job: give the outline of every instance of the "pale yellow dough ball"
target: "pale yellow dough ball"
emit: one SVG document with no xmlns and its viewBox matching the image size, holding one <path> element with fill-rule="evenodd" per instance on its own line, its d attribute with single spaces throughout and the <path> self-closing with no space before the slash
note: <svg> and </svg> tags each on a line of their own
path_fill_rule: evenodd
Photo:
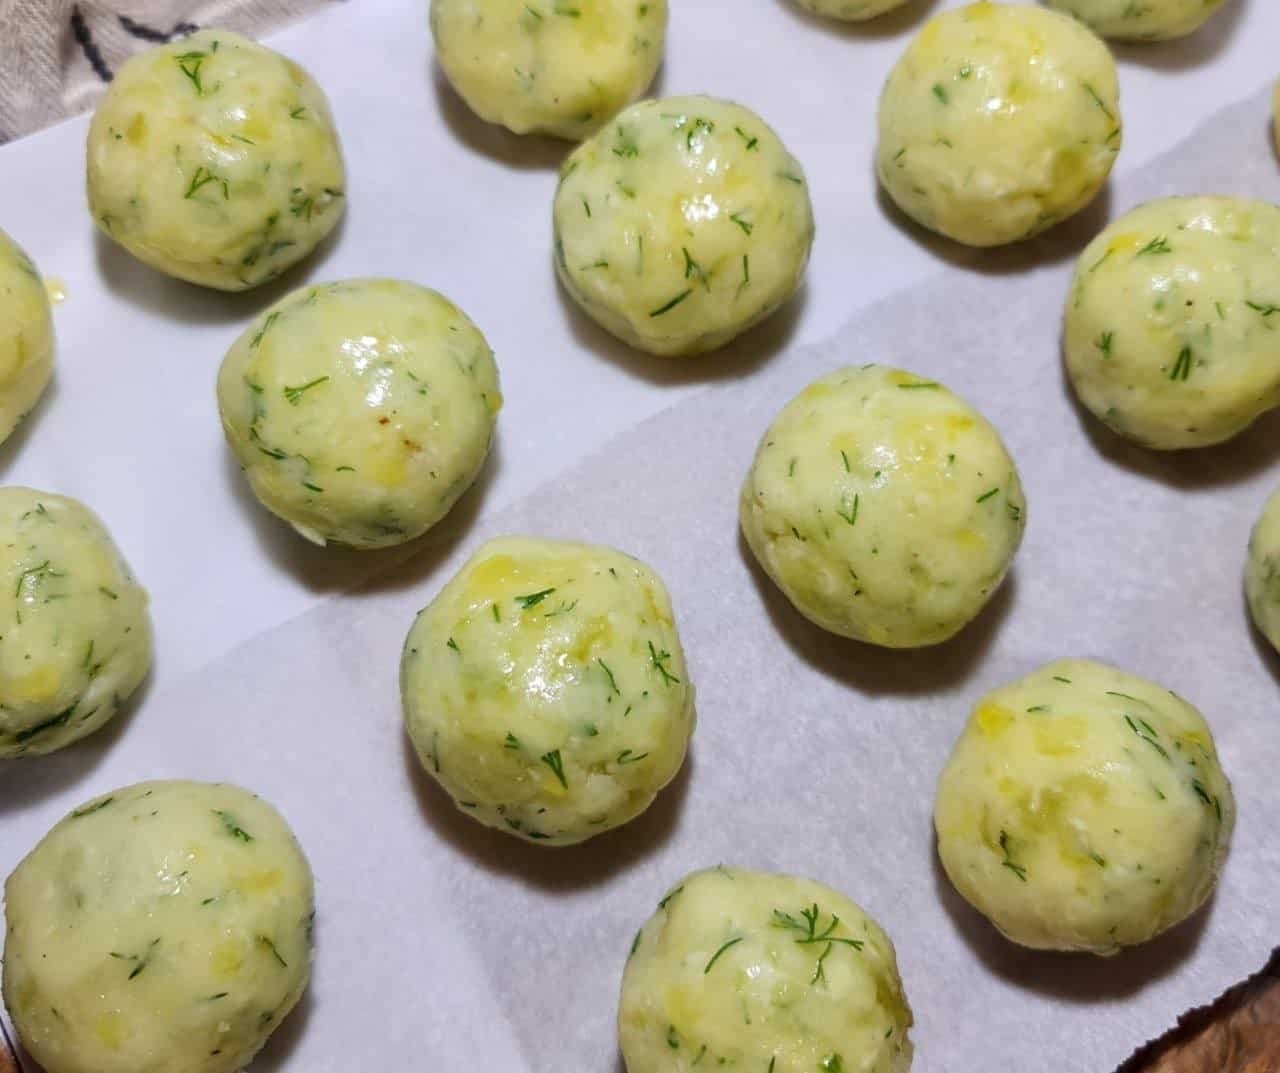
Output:
<svg viewBox="0 0 1280 1073">
<path fill-rule="evenodd" d="M 84 505 L 73 499 L 28 488 L 13 486 L 0 489 L 0 621 L 5 623 L 0 651 L 0 758 L 44 755 L 71 744 L 105 725 L 144 680 L 152 661 L 152 635 L 146 591 L 138 584 L 104 526 Z"/>
<path fill-rule="evenodd" d="M 459 308 L 436 292 L 409 282 L 384 279 L 357 279 L 300 288 L 267 310 L 244 332 L 227 353 L 218 376 L 217 395 L 225 435 L 259 500 L 310 542 L 369 549 L 389 546 L 415 539 L 440 520 L 473 483 L 486 458 L 502 402 L 496 364 L 484 336 Z"/>
<path fill-rule="evenodd" d="M 1022 538 L 1027 512 L 1017 470 L 996 430 L 972 407 L 939 383 L 883 365 L 843 368 L 815 382 L 787 404 L 763 436 L 740 495 L 740 522 L 743 534 L 762 567 L 802 615 L 833 633 L 891 648 L 917 647 L 946 641 L 979 613 L 1004 578 Z"/>
<path fill-rule="evenodd" d="M 668 593 L 657 575 L 642 562 L 609 548 L 529 538 L 503 538 L 486 543 L 417 617 L 406 641 L 402 659 L 401 686 L 407 730 L 426 771 L 448 792 L 459 808 L 482 823 L 527 840 L 553 845 L 579 842 L 631 820 L 644 811 L 681 768 L 695 721 L 694 697 Z"/>
<path fill-rule="evenodd" d="M 716 349 L 771 314 L 797 290 L 807 265 L 814 234 L 812 209 L 803 169 L 759 116 L 739 105 L 709 97 L 695 96 L 644 101 L 631 107 L 574 152 L 562 169 L 553 209 L 556 267 L 561 281 L 572 298 L 604 328 L 633 347 L 659 355 L 689 355 Z"/>
<path fill-rule="evenodd" d="M 1161 41 L 1185 36 L 1195 31 L 1225 4 L 1226 0 L 1082 0 L 1048 0 L 1051 6 L 1077 17 L 1103 37 L 1124 41 Z"/>
<path fill-rule="evenodd" d="M 1157 684 L 1102 664 L 1083 660 L 1062 660 L 992 692 L 978 703 L 939 781 L 935 809 L 938 852 L 946 872 L 960 894 L 1012 941 L 1032 948 L 1109 954 L 1148 940 L 1185 919 L 1209 898 L 1226 853 L 1236 816 L 1231 787 L 1220 766 L 1210 729 L 1197 709 Z"/>
<path fill-rule="evenodd" d="M 136 55 L 120 68 L 95 111 L 88 138 L 88 200 L 93 217 L 103 232 L 145 263 L 169 275 L 210 288 L 237 291 L 260 285 L 307 256 L 338 222 L 345 204 L 345 171 L 338 138 L 323 91 L 300 66 L 276 52 L 225 30 L 205 30 Z"/>
<path fill-rule="evenodd" d="M 885 932 L 860 907 L 839 892 L 809 879 L 721 866 L 689 875 L 668 893 L 634 939 L 622 981 L 618 1020 L 620 1045 L 628 1073 L 697 1073 L 704 1068 L 784 1073 L 908 1073 L 914 1052 L 908 1033 L 913 1021 L 898 971 L 894 947 Z"/>
<path fill-rule="evenodd" d="M 903 6 L 909 0 L 794 0 L 799 6 L 818 15 L 835 19 L 854 22 L 868 20 Z"/>
<path fill-rule="evenodd" d="M 1075 19 L 1031 5 L 979 2 L 938 15 L 914 39 L 889 76 L 880 99 L 876 168 L 882 186 L 899 208 L 922 226 L 970 246 L 995 246 L 1029 238 L 1082 210 L 1105 185 L 1122 142 L 1117 65 L 1104 43 Z"/>
<path fill-rule="evenodd" d="M 1264 202 L 1232 197 L 1174 197 L 1149 202 L 1112 223 L 1085 250 L 1078 263 L 1065 311 L 1064 348 L 1067 370 L 1078 397 L 1093 414 L 1119 434 L 1146 446 L 1167 450 L 1215 445 L 1237 435 L 1280 401 L 1280 208 Z"/>
<path fill-rule="evenodd" d="M 1252 618 L 1258 630 L 1280 652 L 1280 491 L 1276 491 L 1268 501 L 1251 534 L 1245 573 L 1245 590 Z"/>
<path fill-rule="evenodd" d="M 667 0 L 431 0 L 430 22 L 438 61 L 453 86 L 477 116 L 518 133 L 546 133 L 577 141 L 591 134 L 644 92 L 654 78 L 663 56 L 668 15 Z"/>
<path fill-rule="evenodd" d="M 54 333 L 49 299 L 39 271 L 24 251 L 0 229 L 0 442 L 6 439 L 37 402 L 51 379 L 54 362 Z"/>
<path fill-rule="evenodd" d="M 232 785 L 169 781 L 141 783 L 100 796 L 65 816 L 17 867 L 5 885 L 7 925 L 3 970 L 3 996 L 23 1045 L 47 1073 L 239 1073 L 294 1007 L 308 982 L 312 955 L 313 883 L 309 864 L 284 820 L 268 803 Z"/>
</svg>

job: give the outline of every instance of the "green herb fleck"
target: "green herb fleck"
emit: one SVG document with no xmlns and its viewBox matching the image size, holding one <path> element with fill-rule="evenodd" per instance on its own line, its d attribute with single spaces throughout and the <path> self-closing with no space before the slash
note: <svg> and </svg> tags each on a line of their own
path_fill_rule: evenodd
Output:
<svg viewBox="0 0 1280 1073">
<path fill-rule="evenodd" d="M 192 84 L 199 96 L 204 96 L 204 88 L 202 82 L 201 67 L 208 54 L 202 51 L 187 51 L 174 57 L 182 73 Z"/>
<path fill-rule="evenodd" d="M 1185 345 L 1181 350 L 1169 376 L 1170 381 L 1186 381 L 1189 377 L 1191 371 L 1193 354 L 1190 345 Z"/>
<path fill-rule="evenodd" d="M 112 804 L 115 799 L 113 795 L 79 809 L 74 810 L 71 814 L 71 818 L 79 818 L 90 815 L 103 809 Z"/>
<path fill-rule="evenodd" d="M 224 199 L 229 199 L 229 186 L 227 180 L 218 176 L 210 170 L 202 166 L 197 168 L 184 195 L 184 199 L 192 199 L 198 191 L 210 183 L 218 183 L 221 187 Z"/>
<path fill-rule="evenodd" d="M 260 344 L 263 338 L 280 316 L 280 312 L 276 311 L 268 314 L 264 320 L 261 327 L 252 337 L 249 345 L 250 349 L 256 349 Z M 257 393 L 261 394 L 263 389 L 259 385 L 246 381 L 251 389 Z"/>
<path fill-rule="evenodd" d="M 553 587 L 530 594 L 515 597 L 514 601 L 519 604 L 522 610 L 527 610 L 536 606 L 557 590 Z"/>
<path fill-rule="evenodd" d="M 648 648 L 652 666 L 659 672 L 666 686 L 680 683 L 680 679 L 669 672 L 665 664 L 671 657 L 670 653 L 665 650 L 657 650 L 652 641 L 648 641 Z"/>
<path fill-rule="evenodd" d="M 277 946 L 271 938 L 265 935 L 260 934 L 255 938 L 258 944 L 268 950 L 277 962 L 283 967 L 288 967 L 288 964 L 279 952 Z"/>
<path fill-rule="evenodd" d="M 1111 109 L 1107 106 L 1101 97 L 1092 85 L 1087 82 L 1082 82 L 1083 87 L 1106 117 L 1114 122 L 1115 116 Z"/>
<path fill-rule="evenodd" d="M 328 374 L 316 378 L 305 384 L 298 386 L 287 386 L 283 387 L 283 394 L 290 405 L 298 405 L 304 393 L 330 380 Z"/>
<path fill-rule="evenodd" d="M 156 947 L 161 942 L 160 938 L 153 939 L 143 954 L 126 955 L 113 951 L 109 953 L 112 958 L 132 963 L 132 968 L 128 975 L 127 979 L 131 981 L 138 977 L 148 965 Z"/>
<path fill-rule="evenodd" d="M 742 941 L 743 937 L 740 936 L 729 940 L 719 947 L 709 960 L 704 968 L 704 975 L 708 974 L 718 959 L 729 949 Z"/>
<path fill-rule="evenodd" d="M 650 318 L 654 318 L 664 315 L 679 305 L 684 301 L 693 293 L 692 289 L 687 289 L 648 314 Z"/>
<path fill-rule="evenodd" d="M 597 657 L 596 661 L 604 672 L 608 680 L 609 688 L 614 695 L 621 695 L 613 673 L 609 666 L 601 659 Z"/>
<path fill-rule="evenodd" d="M 230 812 L 223 810 L 212 810 L 213 814 L 219 817 L 227 833 L 237 840 L 247 843 L 254 841 L 253 837 L 238 824 Z"/>
<path fill-rule="evenodd" d="M 1004 856 L 1000 864 L 1017 876 L 1020 881 L 1027 882 L 1027 876 L 1025 867 L 1013 862 L 1009 836 L 1001 829 L 999 840 L 999 844 Z"/>
<path fill-rule="evenodd" d="M 545 763 L 553 772 L 563 788 L 567 790 L 567 781 L 564 773 L 561 755 L 559 749 L 543 754 L 540 758 L 541 762 Z"/>
</svg>

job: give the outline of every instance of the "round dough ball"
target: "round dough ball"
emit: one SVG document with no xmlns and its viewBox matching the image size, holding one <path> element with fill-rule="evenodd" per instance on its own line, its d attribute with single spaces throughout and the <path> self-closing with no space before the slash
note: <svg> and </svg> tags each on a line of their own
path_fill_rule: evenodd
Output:
<svg viewBox="0 0 1280 1073">
<path fill-rule="evenodd" d="M 1047 0 L 1051 5 L 1080 19 L 1103 37 L 1124 41 L 1159 41 L 1186 36 L 1197 29 L 1224 4 L 1227 0 L 1143 0 L 1142 4 L 1128 0 Z"/>
<path fill-rule="evenodd" d="M 899 208 L 921 225 L 969 246 L 987 247 L 1028 239 L 1085 208 L 1106 182 L 1122 140 L 1117 71 L 1113 57 L 1101 40 L 1072 18 L 1029 5 L 980 2 L 937 15 L 914 40 L 890 74 L 880 100 L 876 167 L 882 186 Z"/>
<path fill-rule="evenodd" d="M 716 349 L 769 315 L 790 297 L 801 282 L 814 236 L 812 208 L 802 168 L 763 120 L 742 106 L 703 95 L 644 101 L 628 109 L 571 155 L 562 170 L 554 204 L 555 260 L 561 283 L 585 312 L 607 330 L 630 345 L 657 355 L 686 355 Z"/>
<path fill-rule="evenodd" d="M 401 686 L 407 730 L 424 766 L 464 811 L 482 823 L 525 839 L 555 845 L 579 842 L 631 820 L 643 812 L 682 766 L 695 721 L 694 697 L 668 594 L 659 577 L 643 563 L 610 548 L 527 538 L 503 538 L 486 543 L 417 618 L 407 638 L 402 659 Z"/>
<path fill-rule="evenodd" d="M 799 6 L 818 15 L 841 20 L 855 22 L 868 20 L 903 6 L 909 0 L 794 0 Z"/>
<path fill-rule="evenodd" d="M 30 258 L 4 231 L 0 230 L 0 443 L 7 438 L 40 398 L 52 376 L 54 359 L 54 333 L 50 304 L 43 280 Z"/>
<path fill-rule="evenodd" d="M 46 754 L 69 745 L 104 726 L 145 678 L 153 656 L 147 592 L 138 584 L 104 526 L 83 504 L 73 499 L 24 487 L 0 487 L 0 621 L 6 623 L 0 648 L 0 758 Z"/>
<path fill-rule="evenodd" d="M 802 615 L 833 633 L 890 648 L 920 647 L 945 641 L 978 615 L 1007 572 L 1024 533 L 1026 508 L 1018 473 L 996 430 L 974 409 L 942 385 L 896 369 L 871 365 L 845 368 L 821 378 L 785 406 L 762 439 L 740 495 L 742 533 L 763 568 Z"/>
<path fill-rule="evenodd" d="M 311 869 L 286 823 L 271 805 L 235 786 L 164 780 L 134 785 L 92 800 L 60 821 L 12 873 L 5 887 L 8 922 L 3 971 L 3 995 L 24 1046 L 48 1073 L 236 1073 L 245 1067 L 298 1001 L 310 975 L 314 905 Z"/>
<path fill-rule="evenodd" d="M 1173 197 L 1149 202 L 1111 224 L 1085 250 L 1078 263 L 1065 314 L 1064 347 L 1067 370 L 1079 398 L 1092 413 L 1119 434 L 1147 446 L 1165 450 L 1208 446 L 1232 438 L 1280 401 L 1280 207 L 1257 201 L 1228 197 Z"/>
<path fill-rule="evenodd" d="M 621 1050 L 629 1073 L 682 1073 L 695 1068 L 726 1068 L 781 1073 L 907 1073 L 914 1049 L 907 1033 L 914 1020 L 901 985 L 893 945 L 882 929 L 851 900 L 823 884 L 803 878 L 720 867 L 690 874 L 666 896 L 635 938 L 623 977 L 618 1020 Z"/>
<path fill-rule="evenodd" d="M 224 291 L 242 291 L 270 280 L 307 256 L 338 222 L 344 207 L 345 171 L 338 138 L 323 91 L 301 67 L 280 54 L 225 30 L 204 30 L 132 57 L 116 72 L 93 117 L 88 140 L 88 198 L 92 215 L 106 234 L 146 264 L 176 278 Z"/>
<path fill-rule="evenodd" d="M 667 0 L 571 0 L 432 0 L 430 19 L 437 57 L 445 75 L 473 112 L 486 121 L 501 124 L 517 134 L 548 133 L 575 141 L 588 136 L 643 93 L 652 81 L 663 57 L 668 16 Z"/>
<path fill-rule="evenodd" d="M 1246 595 L 1253 620 L 1258 629 L 1275 648 L 1280 652 L 1280 489 L 1269 500 L 1251 535 L 1245 574 Z"/>
<path fill-rule="evenodd" d="M 939 781 L 935 810 L 938 850 L 944 869 L 960 894 L 1012 941 L 1033 948 L 1113 954 L 1123 947 L 1147 941 L 1190 915 L 1208 899 L 1227 849 L 1236 816 L 1231 787 L 1219 763 L 1210 729 L 1197 709 L 1157 684 L 1090 660 L 1062 660 L 992 692 L 978 703 Z"/>
<path fill-rule="evenodd" d="M 487 455 L 502 401 L 493 354 L 480 331 L 456 306 L 436 292 L 406 281 L 359 279 L 301 288 L 266 310 L 238 339 L 225 356 L 218 378 L 218 402 L 225 434 L 259 500 L 310 542 L 368 549 L 399 544 L 416 538 L 441 519 L 474 481 Z"/>
</svg>

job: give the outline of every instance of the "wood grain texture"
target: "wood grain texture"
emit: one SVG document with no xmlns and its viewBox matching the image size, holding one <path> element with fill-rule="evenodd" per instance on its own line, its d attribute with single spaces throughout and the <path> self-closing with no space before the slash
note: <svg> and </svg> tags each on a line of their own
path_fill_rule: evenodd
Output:
<svg viewBox="0 0 1280 1073">
<path fill-rule="evenodd" d="M 11 1030 L 3 1019 L 3 1013 L 0 1013 L 0 1073 L 23 1073 L 23 1069 L 13 1049 Z"/>
<path fill-rule="evenodd" d="M 1279 947 L 1261 972 L 1225 994 L 1217 1002 L 1184 1015 L 1174 1029 L 1137 1052 L 1117 1073 L 1277 1073 L 1280 1069 L 1280 951 Z"/>
</svg>

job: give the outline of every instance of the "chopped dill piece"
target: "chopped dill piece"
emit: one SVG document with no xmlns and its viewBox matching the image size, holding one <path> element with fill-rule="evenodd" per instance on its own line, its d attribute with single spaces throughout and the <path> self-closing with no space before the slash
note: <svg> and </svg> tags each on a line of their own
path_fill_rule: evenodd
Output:
<svg viewBox="0 0 1280 1073">
<path fill-rule="evenodd" d="M 540 757 L 541 762 L 545 763 L 552 771 L 561 784 L 563 788 L 567 790 L 567 781 L 564 773 L 561 755 L 559 749 L 547 752 Z"/>
<path fill-rule="evenodd" d="M 663 315 L 669 312 L 684 301 L 693 293 L 692 289 L 687 289 L 647 315 L 651 318 L 655 318 Z"/>
<path fill-rule="evenodd" d="M 661 675 L 665 685 L 679 684 L 681 680 L 669 672 L 665 664 L 671 657 L 670 653 L 665 650 L 657 650 L 652 641 L 648 641 L 648 648 L 652 665 Z"/>
<path fill-rule="evenodd" d="M 709 960 L 704 968 L 704 975 L 708 974 L 719 958 L 729 949 L 743 940 L 743 936 L 740 936 L 729 940 L 719 947 Z"/>
</svg>

